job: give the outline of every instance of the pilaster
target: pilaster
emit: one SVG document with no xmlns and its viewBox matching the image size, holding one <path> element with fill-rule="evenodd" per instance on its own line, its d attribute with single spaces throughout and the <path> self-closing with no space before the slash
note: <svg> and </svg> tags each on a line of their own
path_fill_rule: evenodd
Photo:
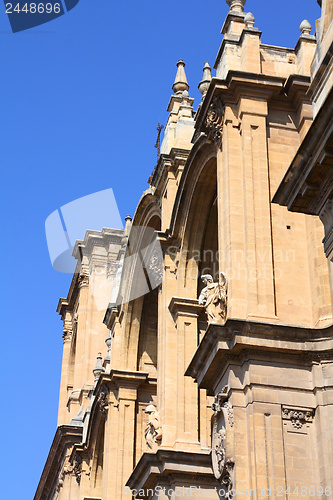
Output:
<svg viewBox="0 0 333 500">
<path fill-rule="evenodd" d="M 189 299 L 177 297 L 173 297 L 169 305 L 169 310 L 173 316 L 175 322 L 176 334 L 176 364 L 175 368 L 176 374 L 176 388 L 177 400 L 173 402 L 176 407 L 176 439 L 175 448 L 185 450 L 198 448 L 199 442 L 199 393 L 196 384 L 184 377 L 184 373 L 197 347 L 198 341 L 198 314 L 203 308 L 196 299 Z"/>
</svg>

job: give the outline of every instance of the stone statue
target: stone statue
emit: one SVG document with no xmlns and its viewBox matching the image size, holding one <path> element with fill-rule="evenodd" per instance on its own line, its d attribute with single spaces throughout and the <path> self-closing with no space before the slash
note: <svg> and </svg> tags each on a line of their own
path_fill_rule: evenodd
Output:
<svg viewBox="0 0 333 500">
<path fill-rule="evenodd" d="M 227 309 L 227 281 L 225 275 L 221 271 L 220 275 L 220 279 L 218 283 L 214 282 L 212 276 L 208 274 L 200 276 L 205 286 L 201 292 L 199 298 L 199 303 L 205 307 L 208 323 L 224 323 L 226 319 Z"/>
<path fill-rule="evenodd" d="M 158 411 L 154 405 L 148 405 L 145 412 L 148 416 L 147 424 L 145 430 L 145 437 L 146 443 L 149 449 L 156 452 L 157 447 L 161 444 L 162 436 L 162 428 Z"/>
</svg>

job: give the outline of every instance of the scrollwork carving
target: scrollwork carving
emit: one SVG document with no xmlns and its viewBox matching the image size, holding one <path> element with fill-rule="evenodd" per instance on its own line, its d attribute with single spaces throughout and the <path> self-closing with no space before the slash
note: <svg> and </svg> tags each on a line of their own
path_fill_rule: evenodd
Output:
<svg viewBox="0 0 333 500">
<path fill-rule="evenodd" d="M 214 97 L 208 109 L 205 121 L 205 125 L 207 130 L 207 134 L 210 139 L 217 144 L 218 147 L 221 147 L 222 139 L 223 124 L 224 110 L 224 106 L 220 99 L 216 97 Z"/>
<path fill-rule="evenodd" d="M 312 422 L 314 414 L 314 410 L 310 409 L 294 408 L 283 406 L 282 409 L 282 418 L 285 420 L 290 420 L 292 425 L 296 429 L 302 429 L 305 424 Z"/>
<path fill-rule="evenodd" d="M 80 484 L 81 480 L 82 470 L 82 462 L 83 460 L 81 456 L 80 455 L 76 455 L 74 460 L 73 471 L 74 474 L 76 478 L 77 483 Z"/>
<path fill-rule="evenodd" d="M 222 391 L 216 395 L 212 408 L 214 412 L 212 434 L 212 464 L 215 477 L 220 481 L 221 485 L 225 492 L 225 498 L 231 498 L 231 491 L 233 487 L 233 477 L 234 461 L 231 455 L 231 450 L 230 445 L 232 442 L 232 428 L 234 424 L 234 420 L 233 409 L 231 403 L 228 399 L 229 395 L 229 390 L 227 386 Z M 229 438 L 229 446 L 227 440 Z"/>
</svg>

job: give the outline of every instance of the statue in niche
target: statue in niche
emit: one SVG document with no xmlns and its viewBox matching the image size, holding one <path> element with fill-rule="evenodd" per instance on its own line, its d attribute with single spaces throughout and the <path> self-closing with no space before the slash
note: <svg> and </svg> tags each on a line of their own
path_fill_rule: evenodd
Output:
<svg viewBox="0 0 333 500">
<path fill-rule="evenodd" d="M 155 406 L 153 405 L 148 405 L 145 412 L 148 416 L 148 419 L 145 430 L 145 437 L 146 443 L 149 449 L 156 452 L 158 446 L 161 444 L 162 436 L 162 428 L 160 420 L 160 416 Z"/>
<path fill-rule="evenodd" d="M 227 313 L 227 281 L 225 275 L 221 271 L 219 282 L 214 282 L 212 276 L 208 274 L 202 275 L 201 278 L 205 286 L 198 297 L 199 304 L 205 307 L 208 323 L 216 323 L 221 324 L 225 322 Z"/>
</svg>

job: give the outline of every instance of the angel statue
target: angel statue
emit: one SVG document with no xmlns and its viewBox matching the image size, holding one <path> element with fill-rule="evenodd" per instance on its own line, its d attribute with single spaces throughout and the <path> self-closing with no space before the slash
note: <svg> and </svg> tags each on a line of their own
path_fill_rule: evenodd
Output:
<svg viewBox="0 0 333 500">
<path fill-rule="evenodd" d="M 156 451 L 157 447 L 161 444 L 162 436 L 162 428 L 158 411 L 154 405 L 148 405 L 144 412 L 149 416 L 145 430 L 145 438 L 147 446 L 153 451 Z"/>
<path fill-rule="evenodd" d="M 212 276 L 209 274 L 202 275 L 201 278 L 205 286 L 201 292 L 198 300 L 200 305 L 204 305 L 208 321 L 208 323 L 218 323 L 220 324 L 225 322 L 227 313 L 227 281 L 224 273 L 220 272 L 219 282 L 214 282 Z"/>
</svg>

